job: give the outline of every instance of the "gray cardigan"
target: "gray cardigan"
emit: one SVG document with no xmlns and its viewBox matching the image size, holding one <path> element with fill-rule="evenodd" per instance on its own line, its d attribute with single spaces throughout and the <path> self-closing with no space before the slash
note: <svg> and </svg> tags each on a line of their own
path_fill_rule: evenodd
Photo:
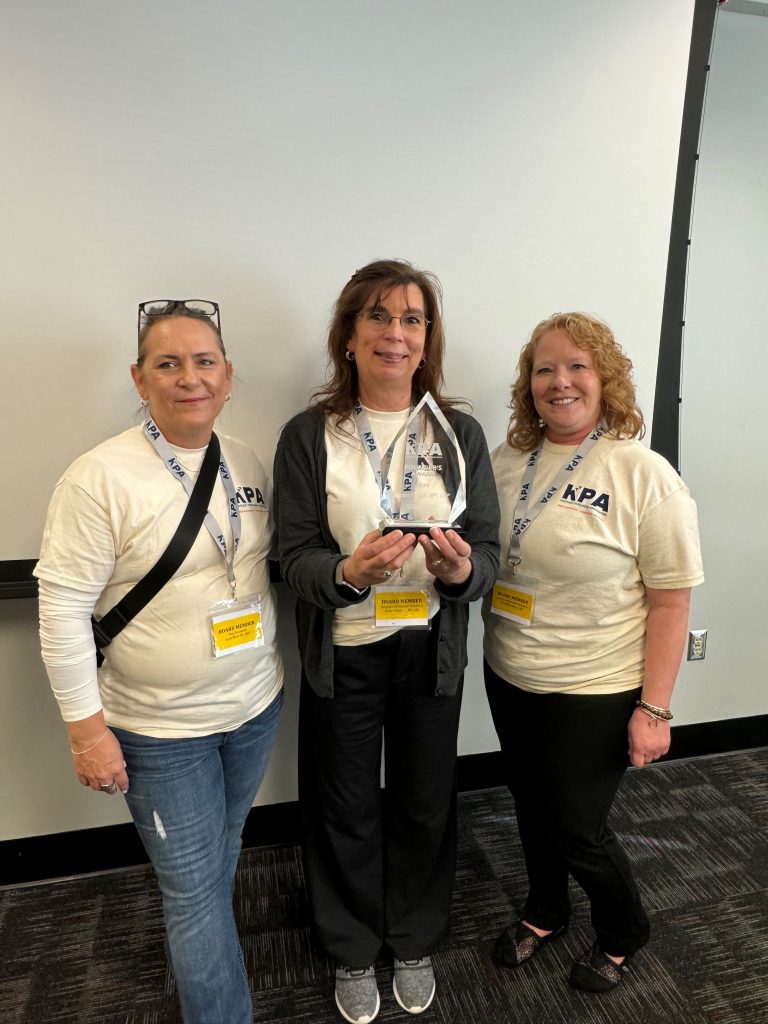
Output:
<svg viewBox="0 0 768 1024">
<path fill-rule="evenodd" d="M 299 648 L 303 670 L 312 688 L 319 696 L 333 697 L 334 660 L 332 625 L 334 610 L 366 599 L 368 591 L 352 601 L 334 582 L 335 566 L 344 558 L 330 530 L 327 515 L 325 417 L 317 408 L 309 408 L 288 421 L 281 434 L 275 457 L 273 508 L 278 531 L 280 565 L 283 579 L 297 595 L 296 616 Z M 465 460 L 467 509 L 459 519 L 471 548 L 472 573 L 461 587 L 449 587 L 436 580 L 440 609 L 436 695 L 454 695 L 467 662 L 468 604 L 486 594 L 497 577 L 499 555 L 499 505 L 488 452 L 482 429 L 473 417 L 454 409 L 446 414 L 456 434 Z"/>
</svg>

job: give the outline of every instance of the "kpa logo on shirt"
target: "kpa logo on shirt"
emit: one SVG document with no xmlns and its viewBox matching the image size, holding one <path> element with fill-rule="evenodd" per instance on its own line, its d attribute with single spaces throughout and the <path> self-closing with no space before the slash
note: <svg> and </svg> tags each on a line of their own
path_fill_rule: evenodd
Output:
<svg viewBox="0 0 768 1024">
<path fill-rule="evenodd" d="M 609 493 L 599 492 L 593 488 L 576 485 L 568 482 L 558 504 L 569 506 L 588 513 L 605 515 L 609 512 L 610 498 Z"/>
<path fill-rule="evenodd" d="M 239 513 L 243 513 L 251 511 L 267 511 L 267 507 L 263 493 L 258 487 L 252 486 L 242 485 L 236 489 L 237 508 Z"/>
</svg>

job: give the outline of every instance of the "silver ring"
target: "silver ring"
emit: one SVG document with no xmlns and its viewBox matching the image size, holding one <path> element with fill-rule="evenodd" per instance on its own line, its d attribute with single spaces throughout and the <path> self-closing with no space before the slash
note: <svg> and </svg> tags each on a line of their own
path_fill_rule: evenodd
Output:
<svg viewBox="0 0 768 1024">
<path fill-rule="evenodd" d="M 114 780 L 109 784 L 101 784 L 100 787 L 101 790 L 108 793 L 114 793 L 117 787 Z"/>
<path fill-rule="evenodd" d="M 382 575 L 384 579 L 388 579 L 392 577 L 393 573 L 391 570 L 385 569 L 383 570 L 382 571 Z"/>
</svg>

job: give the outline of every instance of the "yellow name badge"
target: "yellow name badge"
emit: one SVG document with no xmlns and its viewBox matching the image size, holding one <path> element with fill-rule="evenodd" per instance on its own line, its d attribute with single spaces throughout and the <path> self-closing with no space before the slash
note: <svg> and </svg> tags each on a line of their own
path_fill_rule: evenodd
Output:
<svg viewBox="0 0 768 1024">
<path fill-rule="evenodd" d="M 392 589 L 377 586 L 375 594 L 375 628 L 425 627 L 429 625 L 429 598 L 426 590 Z"/>
<path fill-rule="evenodd" d="M 233 602 L 226 610 L 216 611 L 211 615 L 211 628 L 213 655 L 216 658 L 264 645 L 261 606 L 259 601 L 248 601 L 246 602 Z"/>
<path fill-rule="evenodd" d="M 514 586 L 503 582 L 497 581 L 494 585 L 492 593 L 491 609 L 494 614 L 525 625 L 531 625 L 535 600 L 535 590 L 518 585 Z"/>
</svg>

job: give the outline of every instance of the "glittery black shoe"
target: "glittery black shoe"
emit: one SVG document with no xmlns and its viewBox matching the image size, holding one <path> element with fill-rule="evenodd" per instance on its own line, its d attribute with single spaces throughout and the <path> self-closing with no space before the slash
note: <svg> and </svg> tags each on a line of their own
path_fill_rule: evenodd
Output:
<svg viewBox="0 0 768 1024">
<path fill-rule="evenodd" d="M 567 929 L 567 925 L 563 925 L 544 936 L 539 936 L 521 920 L 514 923 L 500 934 L 496 942 L 492 955 L 493 960 L 497 965 L 509 968 L 516 968 L 529 960 L 539 951 L 540 947 L 564 934 Z"/>
<path fill-rule="evenodd" d="M 622 963 L 618 964 L 600 950 L 596 942 L 580 959 L 574 962 L 569 978 L 569 984 L 578 989 L 595 993 L 600 993 L 608 991 L 616 987 L 627 972 L 630 956 L 626 956 Z"/>
</svg>

